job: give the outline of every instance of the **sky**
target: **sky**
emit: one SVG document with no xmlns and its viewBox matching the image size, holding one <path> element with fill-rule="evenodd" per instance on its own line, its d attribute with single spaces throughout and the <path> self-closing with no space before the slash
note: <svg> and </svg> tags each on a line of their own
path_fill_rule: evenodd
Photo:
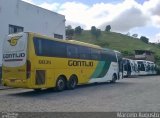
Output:
<svg viewBox="0 0 160 118">
<path fill-rule="evenodd" d="M 22 0 L 24 1 L 44 8 L 58 13 L 61 14 L 65 15 L 66 21 L 66 26 L 71 25 L 74 29 L 76 26 L 80 26 L 84 29 L 87 30 L 91 28 L 91 26 L 95 26 L 103 31 L 107 25 L 111 25 L 111 31 L 113 32 L 117 32 L 125 34 L 129 33 L 131 34 L 129 35 L 138 34 L 138 37 L 145 36 L 150 39 L 150 42 L 160 42 L 160 0 Z"/>
</svg>

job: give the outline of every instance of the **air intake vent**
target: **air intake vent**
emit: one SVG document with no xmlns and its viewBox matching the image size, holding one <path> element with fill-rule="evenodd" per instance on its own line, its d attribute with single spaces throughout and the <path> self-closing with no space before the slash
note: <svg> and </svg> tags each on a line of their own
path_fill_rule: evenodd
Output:
<svg viewBox="0 0 160 118">
<path fill-rule="evenodd" d="M 36 70 L 36 85 L 41 85 L 45 84 L 45 71 L 43 70 Z"/>
</svg>

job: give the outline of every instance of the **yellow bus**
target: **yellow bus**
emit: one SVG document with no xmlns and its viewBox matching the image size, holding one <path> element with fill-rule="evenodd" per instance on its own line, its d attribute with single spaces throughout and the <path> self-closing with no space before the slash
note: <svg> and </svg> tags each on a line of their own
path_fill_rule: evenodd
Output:
<svg viewBox="0 0 160 118">
<path fill-rule="evenodd" d="M 72 40 L 64 40 L 56 39 L 35 33 L 29 32 L 21 32 L 23 33 L 12 34 L 8 36 L 4 43 L 3 56 L 2 75 L 3 85 L 12 87 L 21 88 L 27 88 L 31 89 L 38 90 L 46 88 L 55 88 L 59 91 L 63 91 L 65 89 L 74 89 L 78 85 L 92 83 L 105 82 L 109 81 L 114 82 L 122 77 L 121 61 L 122 59 L 120 53 L 109 49 L 105 49 L 95 45 L 90 44 Z"/>
</svg>

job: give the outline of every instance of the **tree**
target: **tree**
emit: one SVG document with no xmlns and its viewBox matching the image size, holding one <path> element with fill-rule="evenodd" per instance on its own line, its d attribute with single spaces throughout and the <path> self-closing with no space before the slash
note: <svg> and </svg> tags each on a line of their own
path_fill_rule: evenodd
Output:
<svg viewBox="0 0 160 118">
<path fill-rule="evenodd" d="M 101 35 L 101 30 L 96 28 L 97 27 L 93 26 L 91 28 L 91 34 L 95 36 L 97 40 L 97 38 Z"/>
<path fill-rule="evenodd" d="M 75 28 L 75 34 L 81 34 L 83 29 L 79 26 Z"/>
<path fill-rule="evenodd" d="M 160 43 L 158 43 L 157 44 L 160 48 Z"/>
<path fill-rule="evenodd" d="M 111 28 L 110 24 L 109 26 L 108 24 L 105 29 L 105 31 L 110 32 Z"/>
<path fill-rule="evenodd" d="M 73 26 L 69 25 L 65 27 L 67 28 L 65 29 L 69 29 L 68 30 L 73 28 L 71 27 Z"/>
<path fill-rule="evenodd" d="M 149 39 L 144 36 L 142 36 L 141 35 L 140 40 L 146 43 L 149 43 Z"/>
<path fill-rule="evenodd" d="M 73 30 L 71 25 L 68 25 L 66 28 L 66 36 L 70 39 L 72 39 L 72 37 L 74 34 L 74 28 Z"/>
<path fill-rule="evenodd" d="M 91 28 L 91 32 L 94 36 L 96 34 L 96 30 L 97 30 L 95 26 L 92 26 Z"/>
<path fill-rule="evenodd" d="M 96 36 L 97 39 L 101 34 L 101 31 L 102 30 L 98 29 L 96 31 L 95 37 Z"/>
</svg>

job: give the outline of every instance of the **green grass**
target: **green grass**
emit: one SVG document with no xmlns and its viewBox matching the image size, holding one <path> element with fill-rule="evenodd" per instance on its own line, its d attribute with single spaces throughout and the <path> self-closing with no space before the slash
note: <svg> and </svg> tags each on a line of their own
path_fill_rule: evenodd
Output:
<svg viewBox="0 0 160 118">
<path fill-rule="evenodd" d="M 73 39 L 76 40 L 89 43 L 99 45 L 103 47 L 112 49 L 121 51 L 122 52 L 127 52 L 132 55 L 133 53 L 134 55 L 134 50 L 140 49 L 145 50 L 150 50 L 156 53 L 154 54 L 160 56 L 160 47 L 157 46 L 152 44 L 147 44 L 143 42 L 139 39 L 130 37 L 131 36 L 127 36 L 119 33 L 111 32 L 102 32 L 100 37 L 97 38 L 97 39 L 89 32 L 91 31 L 82 31 L 84 32 L 80 35 L 74 35 Z"/>
</svg>

